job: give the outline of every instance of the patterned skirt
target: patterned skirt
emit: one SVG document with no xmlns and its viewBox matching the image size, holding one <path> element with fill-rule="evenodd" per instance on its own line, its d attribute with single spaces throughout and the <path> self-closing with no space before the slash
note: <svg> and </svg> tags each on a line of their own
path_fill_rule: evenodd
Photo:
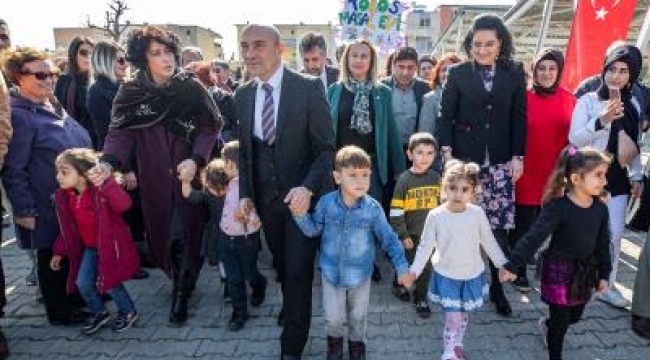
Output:
<svg viewBox="0 0 650 360">
<path fill-rule="evenodd" d="M 485 166 L 481 167 L 480 180 L 482 189 L 481 193 L 477 196 L 477 204 L 481 206 L 485 212 L 493 230 L 501 229 L 500 230 L 514 229 L 515 193 L 515 189 L 510 168 L 510 163 Z"/>
<path fill-rule="evenodd" d="M 484 298 L 488 293 L 488 285 L 483 274 L 468 280 L 457 280 L 446 277 L 434 271 L 430 281 L 429 294 L 429 299 L 434 303 L 440 304 L 445 312 L 467 312 L 474 311 L 480 308 L 484 302 Z"/>
</svg>

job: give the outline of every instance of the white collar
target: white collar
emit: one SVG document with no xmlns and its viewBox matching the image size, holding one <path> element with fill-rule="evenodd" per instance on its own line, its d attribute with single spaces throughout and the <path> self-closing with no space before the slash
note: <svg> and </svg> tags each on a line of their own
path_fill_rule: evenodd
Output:
<svg viewBox="0 0 650 360">
<path fill-rule="evenodd" d="M 273 87 L 274 91 L 278 89 L 279 89 L 280 86 L 282 82 L 284 70 L 284 65 L 281 63 L 271 77 L 266 82 L 267 83 Z M 258 87 L 265 83 L 263 80 L 262 80 L 258 77 L 255 78 L 256 83 L 257 81 Z"/>
</svg>

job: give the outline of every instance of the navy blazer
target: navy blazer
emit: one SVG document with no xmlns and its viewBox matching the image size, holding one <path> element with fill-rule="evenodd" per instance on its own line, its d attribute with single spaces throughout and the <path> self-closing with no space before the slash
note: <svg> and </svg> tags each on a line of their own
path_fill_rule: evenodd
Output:
<svg viewBox="0 0 650 360">
<path fill-rule="evenodd" d="M 448 76 L 442 94 L 440 116 L 436 124 L 436 133 L 440 146 L 451 146 L 453 157 L 463 160 L 475 162 L 480 165 L 484 163 L 487 150 L 491 164 L 504 164 L 514 156 L 521 156 L 525 155 L 526 133 L 526 89 L 525 74 L 522 64 L 511 61 L 498 63 L 494 77 L 492 91 L 487 92 L 473 60 L 449 67 Z"/>
</svg>

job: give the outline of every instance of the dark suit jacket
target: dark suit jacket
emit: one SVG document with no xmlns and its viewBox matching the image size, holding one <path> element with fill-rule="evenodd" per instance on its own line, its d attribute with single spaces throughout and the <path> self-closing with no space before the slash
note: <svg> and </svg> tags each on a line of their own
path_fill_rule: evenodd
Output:
<svg viewBox="0 0 650 360">
<path fill-rule="evenodd" d="M 327 65 L 325 65 L 325 69 L 327 81 L 327 87 L 338 81 L 339 74 L 339 70 L 335 67 Z M 306 74 L 306 72 L 303 68 L 299 73 Z"/>
<path fill-rule="evenodd" d="M 492 91 L 487 93 L 473 61 L 452 66 L 449 70 L 441 101 L 441 114 L 436 125 L 436 133 L 440 146 L 451 146 L 453 157 L 482 164 L 485 159 L 486 146 L 492 164 L 504 164 L 514 156 L 521 156 L 525 155 L 526 133 L 526 91 L 525 74 L 521 63 L 510 62 L 497 65 Z"/>
<path fill-rule="evenodd" d="M 419 123 L 420 113 L 423 101 L 423 96 L 427 93 L 432 90 L 429 86 L 429 83 L 422 79 L 415 77 L 413 87 L 417 108 L 416 123 L 414 131 L 416 131 L 419 127 Z M 381 80 L 382 83 L 392 89 L 393 89 L 394 79 L 393 77 L 386 77 Z"/>
<path fill-rule="evenodd" d="M 282 80 L 278 112 L 276 123 L 276 138 L 273 149 L 274 166 L 281 188 L 280 199 L 284 198 L 290 189 L 299 186 L 307 187 L 314 195 L 319 194 L 330 181 L 335 153 L 335 141 L 328 103 L 320 79 L 302 75 L 285 68 Z M 235 93 L 236 113 L 240 123 L 240 198 L 257 198 L 253 180 L 253 164 L 256 160 L 253 151 L 253 136 L 255 105 L 257 82 L 251 81 L 240 86 Z"/>
</svg>

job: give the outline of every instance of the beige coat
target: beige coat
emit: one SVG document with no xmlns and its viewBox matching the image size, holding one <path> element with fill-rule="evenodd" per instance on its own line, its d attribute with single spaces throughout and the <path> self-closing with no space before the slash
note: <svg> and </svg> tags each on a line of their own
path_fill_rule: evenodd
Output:
<svg viewBox="0 0 650 360">
<path fill-rule="evenodd" d="M 5 82 L 4 75 L 0 71 L 0 170 L 4 163 L 4 158 L 7 153 L 10 140 L 11 140 L 12 134 L 11 116 L 10 99 L 9 93 Z"/>
</svg>

